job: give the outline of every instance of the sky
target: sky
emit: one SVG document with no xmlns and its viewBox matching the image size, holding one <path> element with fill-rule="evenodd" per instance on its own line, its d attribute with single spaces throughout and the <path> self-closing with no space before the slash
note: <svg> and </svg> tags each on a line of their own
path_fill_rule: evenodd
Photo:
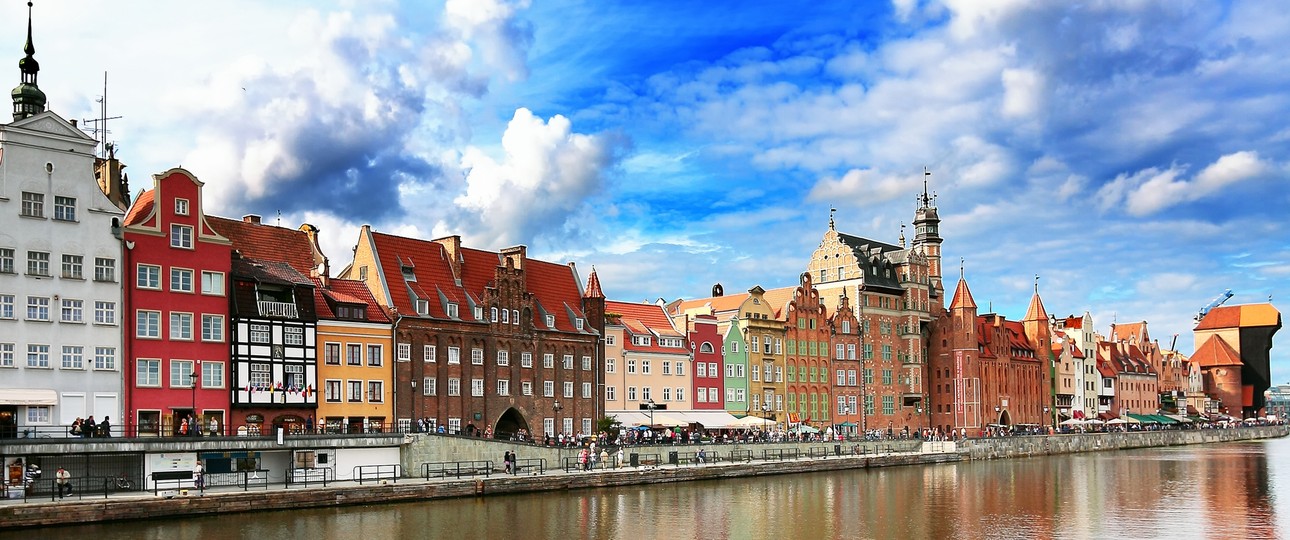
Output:
<svg viewBox="0 0 1290 540">
<path fill-rule="evenodd" d="M 1147 321 L 1153 337 L 1190 355 L 1195 313 L 1228 288 L 1232 304 L 1290 300 L 1290 55 L 1290 13 L 1281 2 L 920 0 L 882 2 L 763 0 L 684 2 L 597 0 L 312 1 L 172 3 L 86 0 L 36 3 L 33 25 L 39 80 L 53 110 L 68 119 L 96 119 L 107 76 L 108 140 L 116 144 L 135 192 L 151 187 L 150 176 L 181 165 L 206 183 L 206 213 L 234 217 L 255 212 L 269 223 L 318 225 L 334 270 L 347 265 L 362 223 L 384 232 L 428 239 L 457 234 L 471 247 L 494 250 L 522 243 L 545 261 L 575 261 L 584 278 L 593 265 L 609 298 L 636 302 L 708 296 L 715 282 L 729 291 L 794 285 L 826 230 L 831 207 L 841 231 L 894 244 L 911 220 L 926 168 L 939 210 L 947 290 L 958 280 L 959 260 L 979 306 L 1019 320 L 1037 283 L 1046 308 L 1057 317 L 1089 311 L 1104 334 L 1113 322 Z M 25 2 L 0 1 L 0 53 L 16 86 L 26 19 Z M 1273 384 L 1290 382 L 1290 345 L 1283 329 L 1272 350 Z"/>
</svg>

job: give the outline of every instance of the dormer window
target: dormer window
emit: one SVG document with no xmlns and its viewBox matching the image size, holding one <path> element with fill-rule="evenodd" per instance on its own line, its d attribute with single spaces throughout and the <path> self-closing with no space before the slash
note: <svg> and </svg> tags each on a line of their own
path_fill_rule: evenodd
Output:
<svg viewBox="0 0 1290 540">
<path fill-rule="evenodd" d="M 417 299 L 416 302 L 416 312 L 420 315 L 428 315 L 429 307 L 429 301 L 422 299 Z"/>
<path fill-rule="evenodd" d="M 454 303 L 447 303 L 447 316 L 451 318 L 459 318 L 458 311 L 458 304 Z"/>
<path fill-rule="evenodd" d="M 481 306 L 474 306 L 474 318 L 477 320 L 483 320 L 484 316 L 483 307 Z"/>
<path fill-rule="evenodd" d="M 545 318 L 546 325 L 550 328 L 555 328 L 555 315 L 546 315 Z"/>
<path fill-rule="evenodd" d="M 409 265 L 401 265 L 400 267 L 402 275 L 404 280 L 410 282 L 416 282 L 417 280 L 413 267 Z"/>
<path fill-rule="evenodd" d="M 580 331 L 583 330 L 584 322 L 585 321 L 581 318 L 574 318 L 575 328 Z"/>
<path fill-rule="evenodd" d="M 355 304 L 338 304 L 336 307 L 336 316 L 341 319 L 353 319 L 362 320 L 366 319 L 366 306 Z"/>
</svg>

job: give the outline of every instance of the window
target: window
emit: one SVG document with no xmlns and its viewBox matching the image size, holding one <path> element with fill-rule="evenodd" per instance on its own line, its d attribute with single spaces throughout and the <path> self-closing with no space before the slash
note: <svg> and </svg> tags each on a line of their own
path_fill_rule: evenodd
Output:
<svg viewBox="0 0 1290 540">
<path fill-rule="evenodd" d="M 83 317 L 83 301 L 74 299 L 63 299 L 62 303 L 60 320 L 63 322 L 74 323 L 80 323 L 84 322 Z"/>
<path fill-rule="evenodd" d="M 893 381 L 893 373 L 891 369 L 883 369 L 881 374 L 882 378 L 882 385 L 891 385 Z"/>
<path fill-rule="evenodd" d="M 641 359 L 641 373 L 645 375 L 651 374 L 652 368 L 651 364 L 651 360 L 647 359 Z"/>
<path fill-rule="evenodd" d="M 582 386 L 582 393 L 581 397 L 586 398 L 592 398 L 592 383 L 588 382 L 584 382 L 581 386 Z"/>
<path fill-rule="evenodd" d="M 554 397 L 554 381 L 543 381 L 543 397 Z"/>
<path fill-rule="evenodd" d="M 437 377 L 424 377 L 422 385 L 423 395 L 428 396 L 432 396 L 437 395 Z"/>
<path fill-rule="evenodd" d="M 382 403 L 384 400 L 383 385 L 383 381 L 368 381 L 368 401 L 374 403 Z"/>
<path fill-rule="evenodd" d="M 193 362 L 188 360 L 170 360 L 170 379 L 169 386 L 173 388 L 191 388 L 194 381 Z"/>
<path fill-rule="evenodd" d="M 533 356 L 531 352 L 521 352 L 521 368 L 533 368 Z"/>
<path fill-rule="evenodd" d="M 574 319 L 575 327 L 578 330 L 583 330 L 584 324 L 584 320 L 581 318 L 576 318 Z"/>
<path fill-rule="evenodd" d="M 160 359 L 140 359 L 136 361 L 136 385 L 147 387 L 160 387 Z"/>
<path fill-rule="evenodd" d="M 457 347 L 448 347 L 448 364 L 460 364 L 460 349 Z"/>
<path fill-rule="evenodd" d="M 482 348 L 472 348 L 471 353 L 472 365 L 483 365 L 484 361 L 484 352 Z"/>
<path fill-rule="evenodd" d="M 546 325 L 550 328 L 555 328 L 555 315 L 545 315 L 545 321 Z"/>
<path fill-rule="evenodd" d="M 160 338 L 160 321 L 161 313 L 158 311 L 140 310 L 137 313 L 136 328 L 136 337 L 145 338 Z"/>
<path fill-rule="evenodd" d="M 370 367 L 380 367 L 383 363 L 383 346 L 379 344 L 367 344 L 367 365 Z"/>
<path fill-rule="evenodd" d="M 189 215 L 189 200 L 181 198 L 175 198 L 175 208 L 174 212 L 176 215 L 185 216 Z"/>
<path fill-rule="evenodd" d="M 62 360 L 61 367 L 64 369 L 84 369 L 84 347 L 80 346 L 62 346 Z"/>
<path fill-rule="evenodd" d="M 14 265 L 15 251 L 11 248 L 0 248 L 0 273 L 11 274 L 15 273 Z"/>
<path fill-rule="evenodd" d="M 497 366 L 509 366 L 509 351 L 499 350 L 497 353 Z"/>
<path fill-rule="evenodd" d="M 626 359 L 627 374 L 636 374 L 636 359 Z"/>
<path fill-rule="evenodd" d="M 398 343 L 396 350 L 396 360 L 402 362 L 410 361 L 411 351 L 411 345 L 407 343 Z"/>
<path fill-rule="evenodd" d="M 22 198 L 21 215 L 27 217 L 43 218 L 44 195 L 39 193 L 22 192 L 21 196 Z"/>
<path fill-rule="evenodd" d="M 581 362 L 582 364 L 582 370 L 586 371 L 590 371 L 592 368 L 592 358 L 589 356 L 582 356 Z"/>
<path fill-rule="evenodd" d="M 189 313 L 172 312 L 170 315 L 169 326 L 169 337 L 173 340 L 183 340 L 187 341 L 192 340 L 193 336 L 192 329 L 193 319 L 193 315 Z"/>
<path fill-rule="evenodd" d="M 505 324 L 506 323 L 510 323 L 509 311 L 505 309 L 501 309 L 501 322 Z"/>
<path fill-rule="evenodd" d="M 521 384 L 522 391 L 522 395 L 527 396 L 532 396 L 533 392 L 533 387 L 531 381 L 523 381 Z"/>
<path fill-rule="evenodd" d="M 448 387 L 447 391 L 449 396 L 460 396 L 460 378 L 448 378 Z"/>
<path fill-rule="evenodd" d="M 437 362 L 437 348 L 433 345 L 424 345 L 423 350 L 423 361 L 432 363 Z"/>
<path fill-rule="evenodd" d="M 72 197 L 54 196 L 54 219 L 61 221 L 76 221 L 76 199 Z"/>
<path fill-rule="evenodd" d="M 614 358 L 606 358 L 604 364 L 606 373 L 616 373 L 616 362 Z"/>
<path fill-rule="evenodd" d="M 47 406 L 27 406 L 27 424 L 47 424 L 51 423 L 51 408 Z"/>
<path fill-rule="evenodd" d="M 662 375 L 671 375 L 671 363 L 666 361 L 662 362 Z"/>
<path fill-rule="evenodd" d="M 62 257 L 62 270 L 61 277 L 67 279 L 83 279 L 83 256 L 77 255 L 72 255 L 64 254 Z"/>
<path fill-rule="evenodd" d="M 224 296 L 224 283 L 225 275 L 221 272 L 204 271 L 201 273 L 202 285 L 202 294 L 220 296 Z"/>
<path fill-rule="evenodd" d="M 683 362 L 675 362 L 675 371 L 676 375 L 681 376 L 685 376 L 685 368 Z"/>
<path fill-rule="evenodd" d="M 696 377 L 703 378 L 707 377 L 706 363 L 700 362 L 696 366 Z"/>
<path fill-rule="evenodd" d="M 678 387 L 675 389 L 676 401 L 685 401 L 684 387 Z"/>
<path fill-rule="evenodd" d="M 224 362 L 206 361 L 201 363 L 201 388 L 224 388 Z"/>
<path fill-rule="evenodd" d="M 115 347 L 96 347 L 93 368 L 96 370 L 115 370 L 116 366 Z"/>
<path fill-rule="evenodd" d="M 573 355 L 564 355 L 562 358 L 562 365 L 565 370 L 572 370 L 574 367 L 574 359 Z"/>
<path fill-rule="evenodd" d="M 651 392 L 651 387 L 641 387 L 641 399 L 644 401 L 649 401 L 652 399 Z"/>
<path fill-rule="evenodd" d="M 300 346 L 304 344 L 304 331 L 303 327 L 295 326 L 287 326 L 283 328 L 283 342 L 285 345 Z"/>
<path fill-rule="evenodd" d="M 224 318 L 222 315 L 202 314 L 202 320 L 201 339 L 205 342 L 222 342 L 224 339 Z"/>
<path fill-rule="evenodd" d="M 330 365 L 340 365 L 340 344 L 335 342 L 328 342 L 324 344 L 324 354 L 325 364 Z"/>
<path fill-rule="evenodd" d="M 49 265 L 50 255 L 48 252 L 33 251 L 28 251 L 28 259 L 27 274 L 35 276 L 50 276 L 50 271 Z"/>
<path fill-rule="evenodd" d="M 496 323 L 499 319 L 498 312 L 498 308 L 492 307 L 490 310 L 490 316 L 491 322 Z"/>
<path fill-rule="evenodd" d="M 471 391 L 471 397 L 482 397 L 484 394 L 484 378 L 472 378 L 471 383 L 472 384 Z"/>
<path fill-rule="evenodd" d="M 564 382 L 563 387 L 563 396 L 566 398 L 574 398 L 574 382 Z"/>
<path fill-rule="evenodd" d="M 890 415 L 894 414 L 894 397 L 889 395 L 883 395 L 882 398 L 882 414 L 886 415 Z"/>
<path fill-rule="evenodd" d="M 836 372 L 836 386 L 844 386 L 846 381 L 845 374 L 845 370 L 839 368 Z"/>
<path fill-rule="evenodd" d="M 612 401 L 616 400 L 616 388 L 613 386 L 605 386 L 605 401 Z"/>
<path fill-rule="evenodd" d="M 110 258 L 95 257 L 95 269 L 94 280 L 102 282 L 115 282 L 115 260 Z"/>
<path fill-rule="evenodd" d="M 637 397 L 637 389 L 633 386 L 629 386 L 627 389 L 627 401 L 636 401 Z"/>
<path fill-rule="evenodd" d="M 458 318 L 459 311 L 458 304 L 454 303 L 448 303 L 446 310 L 447 316 L 451 318 Z M 428 312 L 428 305 L 427 307 L 427 314 Z"/>
<path fill-rule="evenodd" d="M 174 292 L 180 292 L 189 293 L 193 292 L 193 271 L 187 269 L 171 268 L 170 273 L 170 290 Z"/>
<path fill-rule="evenodd" d="M 191 226 L 176 224 L 172 224 L 170 230 L 170 243 L 171 247 L 190 249 L 192 248 L 192 239 L 193 229 Z"/>
<path fill-rule="evenodd" d="M 615 345 L 616 341 L 616 339 L 614 335 L 606 335 L 604 339 L 605 339 L 605 344 L 611 346 Z"/>
<path fill-rule="evenodd" d="M 137 265 L 136 287 L 143 289 L 160 289 L 160 266 L 143 264 Z"/>
<path fill-rule="evenodd" d="M 15 344 L 11 343 L 0 343 L 0 367 L 15 367 Z"/>
<path fill-rule="evenodd" d="M 95 301 L 95 324 L 115 325 L 115 302 L 103 301 Z"/>
<path fill-rule="evenodd" d="M 573 418 L 564 418 L 562 420 L 563 432 L 569 434 L 573 434 Z"/>
<path fill-rule="evenodd" d="M 363 393 L 364 389 L 362 380 L 348 380 L 347 385 L 348 389 L 347 402 L 363 402 Z"/>
<path fill-rule="evenodd" d="M 497 395 L 502 396 L 509 396 L 510 394 L 509 380 L 505 379 L 497 379 Z"/>
<path fill-rule="evenodd" d="M 249 339 L 251 343 L 255 343 L 266 344 L 271 342 L 271 334 L 269 325 L 265 324 L 251 324 L 249 330 Z"/>
<path fill-rule="evenodd" d="M 249 371 L 251 385 L 258 388 L 269 388 L 272 383 L 271 368 L 270 364 L 264 363 L 251 363 Z"/>
<path fill-rule="evenodd" d="M 341 387 L 341 380 L 326 380 L 325 383 L 324 399 L 328 402 L 342 402 Z"/>
<path fill-rule="evenodd" d="M 362 366 L 362 351 L 361 344 L 346 344 L 346 351 L 347 365 L 354 366 Z"/>
<path fill-rule="evenodd" d="M 29 344 L 27 356 L 27 367 L 32 368 L 49 368 L 49 345 Z"/>
</svg>

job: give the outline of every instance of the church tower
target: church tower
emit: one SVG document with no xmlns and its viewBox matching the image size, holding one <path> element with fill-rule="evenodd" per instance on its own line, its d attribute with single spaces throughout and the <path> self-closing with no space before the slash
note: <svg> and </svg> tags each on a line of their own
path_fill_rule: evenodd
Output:
<svg viewBox="0 0 1290 540">
<path fill-rule="evenodd" d="M 919 205 L 916 211 L 913 223 L 915 230 L 915 236 L 911 246 L 915 251 L 922 251 L 928 260 L 931 293 L 932 297 L 943 297 L 941 244 L 943 240 L 939 234 L 939 225 L 940 221 L 935 203 L 935 195 L 929 195 L 928 184 L 929 171 L 924 169 L 924 191 L 918 198 Z"/>
<path fill-rule="evenodd" d="M 27 36 L 24 48 L 25 56 L 18 63 L 21 74 L 21 83 L 11 91 L 13 102 L 13 120 L 17 121 L 44 112 L 46 105 L 46 96 L 37 86 L 37 76 L 39 69 L 39 64 L 33 57 L 35 51 L 32 38 L 32 28 L 31 15 L 32 3 L 28 1 L 29 13 Z"/>
</svg>

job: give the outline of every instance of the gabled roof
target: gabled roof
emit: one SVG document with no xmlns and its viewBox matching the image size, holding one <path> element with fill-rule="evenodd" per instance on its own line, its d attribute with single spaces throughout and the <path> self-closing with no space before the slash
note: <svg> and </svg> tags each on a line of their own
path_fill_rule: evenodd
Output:
<svg viewBox="0 0 1290 540">
<path fill-rule="evenodd" d="M 155 193 L 155 189 L 149 189 L 141 194 L 131 205 L 122 225 L 127 226 L 135 225 L 141 222 L 151 214 L 154 203 Z"/>
<path fill-rule="evenodd" d="M 905 263 L 908 257 L 908 249 L 883 242 L 844 233 L 837 232 L 838 241 L 851 249 L 854 256 L 858 261 L 861 270 L 864 274 L 864 281 L 866 288 L 881 288 L 893 291 L 903 291 L 898 275 L 894 270 L 894 266 Z M 875 260 L 879 263 L 877 271 L 873 268 Z M 893 270 L 888 274 L 888 269 Z"/>
<path fill-rule="evenodd" d="M 414 299 L 427 300 L 429 305 L 428 317 L 447 319 L 447 303 L 458 304 L 458 320 L 475 321 L 473 307 L 481 303 L 486 289 L 495 286 L 497 268 L 505 263 L 502 253 L 463 247 L 458 249 L 460 275 L 455 275 L 450 251 L 438 241 L 415 239 L 372 231 L 371 236 L 375 256 L 390 292 L 392 307 L 405 316 L 417 314 Z M 585 326 L 579 331 L 572 319 L 585 319 L 582 307 L 582 289 L 573 267 L 526 257 L 522 261 L 527 291 L 534 296 L 533 327 L 540 330 L 551 329 L 546 324 L 545 315 L 552 315 L 555 321 L 554 330 L 566 332 L 595 333 L 595 329 Z M 405 270 L 412 279 L 404 279 Z"/>
<path fill-rule="evenodd" d="M 685 335 L 676 329 L 671 319 L 660 305 L 648 303 L 637 303 L 606 300 L 605 305 L 606 313 L 616 314 L 620 323 L 626 328 L 628 333 L 634 335 L 648 335 L 652 337 L 663 337 L 684 339 Z M 661 347 L 657 339 L 652 339 L 649 346 L 638 345 L 629 339 L 625 339 L 622 345 L 624 350 L 642 352 L 656 352 L 686 354 L 688 349 L 672 347 Z"/>
<path fill-rule="evenodd" d="M 1238 353 L 1221 337 L 1217 335 L 1211 335 L 1193 354 L 1189 359 L 1202 367 L 1231 366 L 1242 365 L 1243 363 Z"/>
<path fill-rule="evenodd" d="M 236 276 L 254 280 L 258 282 L 292 286 L 298 285 L 313 286 L 313 281 L 308 277 L 302 274 L 286 262 L 256 259 L 243 257 L 234 259 L 232 265 L 232 273 Z"/>
<path fill-rule="evenodd" d="M 244 257 L 261 260 L 286 262 L 298 272 L 309 277 L 322 261 L 314 258 L 322 254 L 316 254 L 313 245 L 305 231 L 208 215 L 207 220 L 215 231 L 232 242 L 233 246 Z"/>
<path fill-rule="evenodd" d="M 361 305 L 365 307 L 366 321 L 376 323 L 391 323 L 390 319 L 379 305 L 364 282 L 355 280 L 329 278 L 324 286 L 322 279 L 316 277 L 312 280 L 315 285 L 315 308 L 319 319 L 336 319 L 337 317 L 331 308 L 331 304 L 335 302 Z"/>
<path fill-rule="evenodd" d="M 1135 339 L 1139 342 L 1144 343 L 1150 341 L 1147 331 L 1147 322 L 1144 321 L 1129 323 L 1120 323 L 1113 325 L 1110 340 L 1115 341 Z"/>
<path fill-rule="evenodd" d="M 1211 309 L 1195 328 L 1195 330 L 1202 330 L 1245 327 L 1281 327 L 1281 320 L 1279 311 L 1269 303 L 1222 306 Z"/>
</svg>

